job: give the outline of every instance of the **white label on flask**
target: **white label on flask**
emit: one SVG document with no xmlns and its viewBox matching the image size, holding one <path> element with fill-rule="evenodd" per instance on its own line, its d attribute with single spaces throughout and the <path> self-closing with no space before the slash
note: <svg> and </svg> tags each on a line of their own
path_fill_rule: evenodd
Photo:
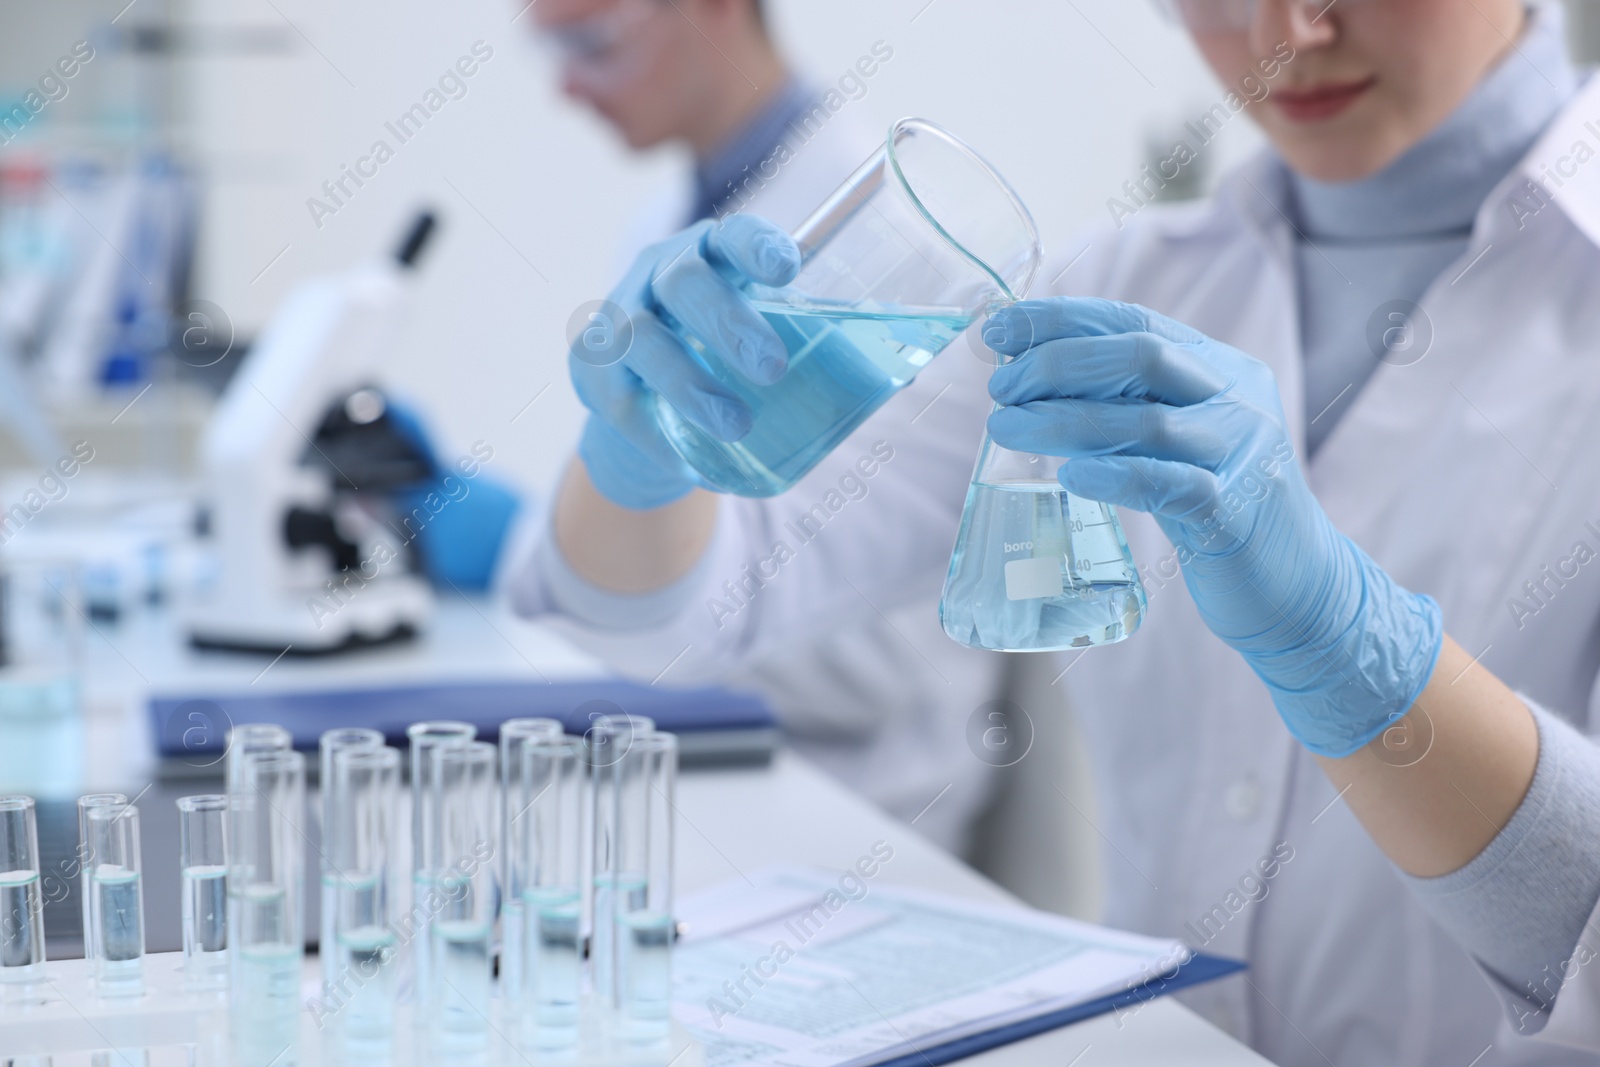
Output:
<svg viewBox="0 0 1600 1067">
<path fill-rule="evenodd" d="M 1015 560 L 1006 563 L 1004 569 L 1007 599 L 1012 601 L 1054 597 L 1059 596 L 1065 591 L 1060 560 L 1052 555 Z"/>
</svg>

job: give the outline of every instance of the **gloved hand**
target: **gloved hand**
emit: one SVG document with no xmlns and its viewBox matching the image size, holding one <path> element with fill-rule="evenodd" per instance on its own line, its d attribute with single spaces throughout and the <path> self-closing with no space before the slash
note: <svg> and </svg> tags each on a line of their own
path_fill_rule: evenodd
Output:
<svg viewBox="0 0 1600 1067">
<path fill-rule="evenodd" d="M 1139 306 L 1089 299 L 1048 299 L 1020 303 L 999 311 L 985 324 L 984 340 L 1001 355 L 1017 357 L 994 372 L 989 391 L 1002 406 L 988 421 L 991 435 L 1004 448 L 1069 458 L 1058 474 L 1063 487 L 1080 496 L 1152 513 L 1176 548 L 1187 586 L 1208 627 L 1243 656 L 1268 687 L 1290 731 L 1314 753 L 1337 758 L 1357 751 L 1409 710 L 1434 669 L 1444 636 L 1437 602 L 1403 589 L 1332 524 L 1308 487 L 1294 455 L 1274 377 L 1265 365 L 1192 329 Z"/>
<path fill-rule="evenodd" d="M 578 450 L 596 488 L 616 505 L 641 510 L 665 506 L 703 483 L 673 449 L 652 415 L 650 391 L 660 394 L 697 426 L 723 441 L 737 441 L 750 431 L 752 414 L 746 405 L 712 377 L 663 318 L 664 312 L 752 382 L 764 385 L 777 381 L 787 369 L 787 352 L 780 338 L 735 287 L 745 280 L 778 287 L 792 281 L 801 266 L 798 249 L 783 230 L 755 216 L 735 215 L 720 223 L 706 221 L 645 250 L 609 297 L 631 323 L 632 340 L 620 362 L 605 348 L 590 348 L 582 334 L 569 351 L 569 367 L 577 394 L 590 413 Z"/>
</svg>

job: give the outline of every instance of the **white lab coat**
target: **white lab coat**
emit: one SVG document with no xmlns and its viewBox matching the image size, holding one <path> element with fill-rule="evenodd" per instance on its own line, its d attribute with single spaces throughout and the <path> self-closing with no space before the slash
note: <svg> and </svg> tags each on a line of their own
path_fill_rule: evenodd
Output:
<svg viewBox="0 0 1600 1067">
<path fill-rule="evenodd" d="M 950 850 L 963 851 L 968 827 L 990 798 L 994 770 L 974 758 L 966 742 L 967 722 L 981 706 L 1000 695 L 1005 656 L 950 645 L 935 617 L 940 578 L 930 575 L 911 602 L 884 606 L 831 633 L 816 633 L 729 669 L 719 680 L 756 689 L 768 699 L 785 728 L 789 744 L 880 807 L 914 824 L 920 833 Z M 854 114 L 848 103 L 770 179 L 748 186 L 753 195 L 743 209 L 792 230 L 882 143 L 886 131 Z M 620 266 L 625 268 L 642 248 L 681 228 L 692 200 L 686 180 L 667 189 L 635 219 L 623 244 Z M 984 414 L 957 408 L 962 419 L 961 437 L 976 440 Z M 716 575 L 713 586 L 742 577 L 736 568 Z M 632 661 L 623 658 L 616 666 L 626 671 Z M 677 665 L 664 680 L 680 677 Z"/>
<path fill-rule="evenodd" d="M 1557 1002 L 1544 1028 L 1537 1037 L 1542 1041 L 1600 1053 L 1600 906 L 1597 906 L 1580 938 L 1580 943 L 1573 955 L 1563 962 L 1562 973 L 1564 980 Z M 1506 1030 L 1509 1034 L 1519 1028 L 1508 1023 Z"/>
<path fill-rule="evenodd" d="M 1121 514 L 1151 597 L 1142 632 L 1120 645 L 1060 657 L 1096 774 L 1112 924 L 1199 941 L 1189 927 L 1220 906 L 1229 919 L 1203 949 L 1248 960 L 1248 974 L 1188 993 L 1191 1005 L 1280 1064 L 1467 1066 L 1493 1045 L 1485 1065 L 1597 1063 L 1600 1059 L 1501 1031 L 1502 1006 L 1466 953 L 1432 924 L 1313 763 L 1283 729 L 1267 693 L 1242 660 L 1206 630 L 1171 560 L 1173 549 L 1147 515 Z M 1512 686 L 1586 730 L 1593 719 L 1600 648 L 1600 560 L 1572 568 L 1576 543 L 1600 552 L 1600 463 L 1595 463 L 1600 408 L 1600 161 L 1574 164 L 1574 144 L 1600 145 L 1600 78 L 1591 82 L 1480 211 L 1469 249 L 1421 299 L 1433 338 L 1426 356 L 1408 366 L 1382 365 L 1308 467 L 1308 479 L 1333 520 L 1405 586 L 1437 597 L 1451 635 Z M 801 633 L 900 604 L 921 604 L 944 572 L 973 455 L 988 369 L 958 342 L 835 453 L 848 463 L 881 439 L 896 451 L 871 493 L 789 562 L 753 606 L 716 627 L 699 601 L 659 631 L 627 637 L 588 634 L 590 645 L 644 665 L 683 656 L 673 671 L 710 671 L 791 642 Z M 1302 456 L 1304 417 L 1291 227 L 1266 198 L 1282 199 L 1275 168 L 1259 159 L 1204 205 L 1145 209 L 1118 231 L 1097 232 L 1043 270 L 1049 292 L 1099 295 L 1146 304 L 1262 359 L 1274 369 Z M 775 501 L 727 500 L 710 553 L 717 576 L 769 555 L 787 520 L 809 507 L 832 475 L 826 468 Z M 1524 178 L 1548 167 L 1565 182 L 1536 214 Z M 1258 861 L 1292 849 L 1259 899 Z M 1524 582 L 1545 582 L 1546 593 L 1531 601 Z M 1600 990 L 1589 990 L 1588 1010 L 1600 1015 Z"/>
</svg>

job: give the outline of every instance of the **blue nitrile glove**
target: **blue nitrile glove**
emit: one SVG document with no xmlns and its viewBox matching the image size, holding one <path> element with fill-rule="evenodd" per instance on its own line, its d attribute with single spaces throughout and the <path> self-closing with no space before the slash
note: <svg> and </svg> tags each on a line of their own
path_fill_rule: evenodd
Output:
<svg viewBox="0 0 1600 1067">
<path fill-rule="evenodd" d="M 512 524 L 522 504 L 516 491 L 481 473 L 469 479 L 454 470 L 425 485 L 398 495 L 403 517 L 399 527 L 407 531 L 417 530 L 416 543 L 426 575 L 436 587 L 464 592 L 485 592 L 491 589 Z"/>
<path fill-rule="evenodd" d="M 735 215 L 722 222 L 703 222 L 645 250 L 609 298 L 627 318 L 597 333 L 584 332 L 572 343 L 569 364 L 576 392 L 591 413 L 578 449 L 595 487 L 614 504 L 641 510 L 665 506 L 703 483 L 673 449 L 650 412 L 650 390 L 661 395 L 693 423 L 722 441 L 738 441 L 750 431 L 752 414 L 746 405 L 711 376 L 662 317 L 663 311 L 753 383 L 765 385 L 777 381 L 787 369 L 787 351 L 778 336 L 736 287 L 745 280 L 778 287 L 792 281 L 800 268 L 800 255 L 791 238 L 775 225 L 753 216 Z M 618 361 L 615 348 L 631 326 L 631 341 Z"/>
<path fill-rule="evenodd" d="M 478 592 L 490 589 L 502 549 L 521 502 L 517 492 L 486 475 L 476 457 L 463 457 L 449 462 L 439 455 L 418 406 L 391 396 L 387 398 L 386 415 L 396 434 L 425 458 L 432 472 L 426 479 L 391 493 L 401 515 L 397 530 L 416 546 L 424 573 L 436 587 Z"/>
<path fill-rule="evenodd" d="M 1444 638 L 1437 602 L 1400 587 L 1355 544 L 1335 529 L 1309 488 L 1296 461 L 1274 377 L 1264 363 L 1142 307 L 1092 299 L 1050 299 L 1018 303 L 995 314 L 985 326 L 984 339 L 1000 354 L 1017 357 L 992 375 L 990 393 L 1003 406 L 988 421 L 993 439 L 1006 448 L 1069 458 L 1058 477 L 1073 494 L 1152 513 L 1176 548 L 1187 586 L 1209 629 L 1242 655 L 1268 687 L 1289 730 L 1315 754 L 1339 758 L 1360 749 L 1410 709 L 1433 671 Z"/>
</svg>

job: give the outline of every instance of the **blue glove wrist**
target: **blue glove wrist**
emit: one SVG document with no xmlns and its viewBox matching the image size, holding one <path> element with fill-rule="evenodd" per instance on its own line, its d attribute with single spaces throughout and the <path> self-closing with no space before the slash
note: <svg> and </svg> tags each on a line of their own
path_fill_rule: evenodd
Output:
<svg viewBox="0 0 1600 1067">
<path fill-rule="evenodd" d="M 578 453 L 596 489 L 612 503 L 634 510 L 649 510 L 667 505 L 685 496 L 700 484 L 691 469 L 675 455 L 650 457 L 596 416 L 591 415 L 587 421 L 578 448 Z"/>
<path fill-rule="evenodd" d="M 1348 538 L 1337 535 L 1359 570 L 1359 592 L 1342 633 L 1313 641 L 1289 654 L 1243 654 L 1270 691 L 1277 709 L 1291 733 L 1314 754 L 1331 758 L 1345 758 L 1372 742 L 1410 710 L 1431 677 L 1442 649 L 1444 633 L 1441 610 L 1434 598 L 1405 590 Z"/>
</svg>

